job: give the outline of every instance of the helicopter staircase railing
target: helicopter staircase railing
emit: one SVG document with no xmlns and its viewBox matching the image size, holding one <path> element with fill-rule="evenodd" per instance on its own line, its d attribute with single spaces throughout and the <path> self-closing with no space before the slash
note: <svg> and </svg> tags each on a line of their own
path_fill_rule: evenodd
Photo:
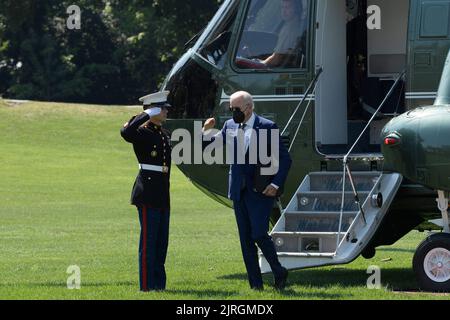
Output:
<svg viewBox="0 0 450 320">
<path fill-rule="evenodd" d="M 366 217 L 357 188 L 355 188 L 352 172 L 350 168 L 350 161 L 349 163 L 350 156 L 366 132 L 370 127 L 372 123 L 375 119 L 388 100 L 392 95 L 395 89 L 400 81 L 406 74 L 406 70 L 405 70 L 399 74 L 399 75 L 389 91 L 360 134 L 356 140 L 343 159 L 343 183 L 342 192 L 341 209 L 339 229 L 337 240 L 336 250 L 335 255 L 345 240 L 345 239 L 352 230 L 354 226 L 354 222 L 346 232 L 343 240 L 340 239 L 342 234 L 341 225 L 343 217 L 344 200 L 345 188 L 345 177 L 347 173 L 351 185 L 354 197 L 354 200 L 358 207 L 359 211 L 357 216 L 355 220 L 360 217 L 362 218 L 364 226 L 368 223 Z M 377 202 L 381 208 L 383 200 L 382 198 L 382 194 L 377 194 L 373 200 Z"/>
<path fill-rule="evenodd" d="M 396 173 L 384 173 L 375 171 L 351 172 L 349 160 L 354 158 L 351 154 L 359 141 L 378 113 L 375 113 L 366 127 L 346 155 L 342 158 L 344 165 L 343 172 L 311 172 L 306 176 L 288 205 L 282 212 L 281 217 L 274 227 L 271 233 L 281 263 L 288 269 L 295 269 L 348 263 L 357 258 L 368 245 L 388 210 L 401 184 L 402 176 Z M 261 272 L 270 272 L 270 268 L 262 253 L 260 256 Z M 376 112 L 381 109 L 404 74 L 402 73 Z"/>
<path fill-rule="evenodd" d="M 285 127 L 281 133 L 281 136 L 284 137 L 288 129 L 295 117 L 300 108 L 303 104 L 310 94 L 315 93 L 318 81 L 320 77 L 323 72 L 323 68 L 319 67 L 316 72 L 315 76 L 311 82 L 306 90 L 304 95 L 302 99 L 292 114 Z M 288 151 L 290 152 L 299 133 L 305 118 L 310 106 L 312 99 L 310 99 L 305 109 L 301 119 L 298 125 L 295 133 L 293 139 L 289 143 Z"/>
<path fill-rule="evenodd" d="M 271 233 L 279 259 L 283 266 L 289 269 L 298 269 L 328 265 L 332 265 L 349 263 L 359 256 L 369 243 L 379 226 L 390 206 L 402 181 L 402 176 L 396 173 L 388 174 L 382 174 L 378 172 L 352 172 L 352 183 L 347 176 L 343 176 L 341 172 L 322 171 L 310 173 L 306 176 L 275 226 Z M 262 273 L 270 272 L 270 267 L 262 254 L 260 254 L 260 262 Z M 361 202 L 361 207 L 355 202 L 353 189 L 358 189 Z M 345 185 L 344 200 L 344 205 L 342 206 L 341 185 Z M 366 224 L 361 217 L 361 208 L 365 212 Z"/>
<path fill-rule="evenodd" d="M 291 151 L 297 137 L 303 124 L 305 118 L 310 106 L 312 99 L 310 99 L 304 111 L 293 138 L 291 142 L 288 136 L 287 138 L 285 135 L 288 129 L 295 117 L 300 108 L 306 100 L 310 94 L 315 93 L 318 81 L 320 77 L 323 72 L 323 67 L 319 66 L 316 71 L 316 73 L 313 79 L 308 86 L 305 92 L 303 97 L 292 114 L 280 135 L 283 141 L 288 147 L 288 152 Z M 283 207 L 280 198 L 277 198 L 276 201 L 281 216 L 283 213 Z"/>
</svg>

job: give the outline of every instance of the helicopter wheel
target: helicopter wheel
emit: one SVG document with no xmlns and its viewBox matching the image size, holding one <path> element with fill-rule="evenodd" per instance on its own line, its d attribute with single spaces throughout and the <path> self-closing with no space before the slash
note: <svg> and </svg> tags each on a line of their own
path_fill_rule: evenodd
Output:
<svg viewBox="0 0 450 320">
<path fill-rule="evenodd" d="M 373 247 L 369 247 L 365 249 L 364 249 L 362 253 L 360 254 L 366 259 L 372 259 L 376 254 L 376 249 Z"/>
<path fill-rule="evenodd" d="M 450 234 L 446 233 L 438 233 L 430 236 L 419 245 L 413 259 L 413 269 L 422 290 L 434 292 L 450 292 Z"/>
</svg>

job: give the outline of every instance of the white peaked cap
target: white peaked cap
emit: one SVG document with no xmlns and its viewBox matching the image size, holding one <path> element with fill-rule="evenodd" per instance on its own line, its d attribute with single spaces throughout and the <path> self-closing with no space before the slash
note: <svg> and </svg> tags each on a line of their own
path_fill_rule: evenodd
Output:
<svg viewBox="0 0 450 320">
<path fill-rule="evenodd" d="M 140 98 L 139 101 L 141 101 L 145 106 L 155 104 L 163 103 L 167 102 L 167 98 L 170 93 L 170 91 L 160 91 L 162 92 L 158 92 L 151 94 L 145 96 Z"/>
</svg>

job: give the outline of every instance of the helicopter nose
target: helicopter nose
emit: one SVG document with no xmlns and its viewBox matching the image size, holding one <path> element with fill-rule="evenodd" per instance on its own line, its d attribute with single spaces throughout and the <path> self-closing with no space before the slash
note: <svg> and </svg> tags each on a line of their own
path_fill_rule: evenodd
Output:
<svg viewBox="0 0 450 320">
<path fill-rule="evenodd" d="M 383 140 L 382 149 L 386 169 L 396 171 L 411 180 L 427 186 L 433 189 L 446 190 L 450 190 L 450 178 L 448 172 L 450 172 L 450 143 L 448 139 L 450 135 L 450 106 L 430 106 L 417 109 L 404 114 L 392 120 L 383 130 L 382 136 Z"/>
</svg>

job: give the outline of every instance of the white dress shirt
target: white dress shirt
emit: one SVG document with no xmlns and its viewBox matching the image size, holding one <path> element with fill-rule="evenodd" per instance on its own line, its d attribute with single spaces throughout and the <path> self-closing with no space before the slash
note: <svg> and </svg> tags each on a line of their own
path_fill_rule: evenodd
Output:
<svg viewBox="0 0 450 320">
<path fill-rule="evenodd" d="M 251 140 L 255 122 L 256 118 L 255 114 L 254 112 L 248 121 L 244 123 L 245 125 L 243 129 L 244 130 L 245 140 L 245 151 L 247 152 L 250 145 Z M 271 186 L 278 190 L 279 188 L 280 187 L 272 183 Z"/>
<path fill-rule="evenodd" d="M 244 128 L 243 127 L 245 138 L 245 152 L 247 152 L 250 145 L 251 140 L 252 136 L 252 129 L 254 129 L 254 125 L 256 117 L 254 113 L 253 113 L 249 120 L 246 122 Z"/>
</svg>

